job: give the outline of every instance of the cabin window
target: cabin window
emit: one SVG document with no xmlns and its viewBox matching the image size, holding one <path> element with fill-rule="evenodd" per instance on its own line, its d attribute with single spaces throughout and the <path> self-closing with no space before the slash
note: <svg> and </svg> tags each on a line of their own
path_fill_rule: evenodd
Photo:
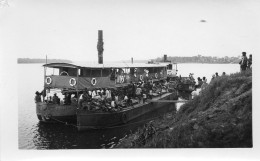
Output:
<svg viewBox="0 0 260 161">
<path fill-rule="evenodd" d="M 108 77 L 110 75 L 111 71 L 111 69 L 102 69 L 102 77 Z"/>
<path fill-rule="evenodd" d="M 135 69 L 136 68 L 130 68 L 130 74 L 133 75 L 134 75 Z"/>
<path fill-rule="evenodd" d="M 62 67 L 61 66 L 59 75 L 68 75 L 68 68 L 64 67 Z"/>
<path fill-rule="evenodd" d="M 77 69 L 75 68 L 68 68 L 68 72 L 69 76 L 77 76 Z"/>
<path fill-rule="evenodd" d="M 59 75 L 60 71 L 59 73 L 60 69 L 58 68 L 50 68 L 46 67 L 46 75 Z"/>
<path fill-rule="evenodd" d="M 153 72 L 156 73 L 160 72 L 159 71 L 159 68 L 154 68 Z"/>
<path fill-rule="evenodd" d="M 91 70 L 86 68 L 84 69 L 82 69 L 82 74 L 80 74 L 84 77 L 91 77 Z"/>
<path fill-rule="evenodd" d="M 92 69 L 91 72 L 91 77 L 101 77 L 101 71 L 103 70 L 99 69 Z"/>
<path fill-rule="evenodd" d="M 115 75 L 116 69 L 111 69 L 111 73 L 110 80 L 115 80 Z"/>
<path fill-rule="evenodd" d="M 151 68 L 147 68 L 145 69 L 146 71 L 147 69 L 148 73 L 153 73 L 153 68 L 149 67 Z"/>
</svg>

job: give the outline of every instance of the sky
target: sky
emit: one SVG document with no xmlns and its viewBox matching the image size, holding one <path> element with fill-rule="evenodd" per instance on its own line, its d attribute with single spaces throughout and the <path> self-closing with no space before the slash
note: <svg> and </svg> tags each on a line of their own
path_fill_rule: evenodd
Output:
<svg viewBox="0 0 260 161">
<path fill-rule="evenodd" d="M 90 61 L 97 62 L 97 48 L 98 30 L 103 30 L 104 46 L 104 62 L 111 61 L 130 60 L 132 56 L 136 60 L 146 60 L 161 57 L 165 54 L 169 56 L 194 56 L 198 55 L 224 57 L 240 56 L 243 51 L 253 55 L 260 52 L 259 42 L 260 40 L 260 12 L 259 8 L 260 4 L 260 0 L 130 0 L 21 0 L 0 0 L 7 1 L 8 5 L 0 7 L 0 53 L 5 56 L 9 56 L 17 58 L 43 58 L 47 55 L 49 59 L 67 59 L 75 61 Z"/>
</svg>

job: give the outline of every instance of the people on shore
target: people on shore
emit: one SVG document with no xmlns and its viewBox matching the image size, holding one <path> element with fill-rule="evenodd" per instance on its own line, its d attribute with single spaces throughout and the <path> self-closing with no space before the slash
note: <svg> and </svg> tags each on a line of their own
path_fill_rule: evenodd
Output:
<svg viewBox="0 0 260 161">
<path fill-rule="evenodd" d="M 252 69 L 252 54 L 250 54 L 248 60 L 247 65 L 247 69 Z"/>
<path fill-rule="evenodd" d="M 204 90 L 208 85 L 206 77 L 203 77 L 203 82 L 201 86 L 201 90 Z"/>
<path fill-rule="evenodd" d="M 242 56 L 240 62 L 239 61 L 240 67 L 240 71 L 242 72 L 246 70 L 247 68 L 247 64 L 248 58 L 247 60 L 246 52 L 242 52 Z"/>
<path fill-rule="evenodd" d="M 198 81 L 196 86 L 195 84 L 195 88 L 201 88 L 201 86 L 203 83 L 202 79 L 199 77 L 197 78 L 197 82 Z"/>
<path fill-rule="evenodd" d="M 213 74 L 211 80 L 212 82 L 215 78 L 215 74 Z"/>
</svg>

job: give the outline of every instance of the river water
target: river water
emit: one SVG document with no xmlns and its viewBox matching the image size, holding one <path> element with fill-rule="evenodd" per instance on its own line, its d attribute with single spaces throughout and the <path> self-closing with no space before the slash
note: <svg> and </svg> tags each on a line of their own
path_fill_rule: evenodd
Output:
<svg viewBox="0 0 260 161">
<path fill-rule="evenodd" d="M 44 80 L 42 64 L 18 64 L 18 102 L 18 127 L 19 149 L 84 149 L 111 148 L 123 138 L 130 134 L 135 132 L 139 127 L 143 126 L 144 122 L 129 125 L 115 128 L 100 130 L 92 130 L 84 132 L 77 132 L 77 129 L 73 126 L 62 124 L 50 124 L 40 123 L 37 118 L 34 100 L 35 91 L 41 91 L 43 88 L 43 82 Z M 191 73 L 194 73 L 194 77 L 206 77 L 209 83 L 213 73 L 218 72 L 220 76 L 224 71 L 227 74 L 234 73 L 239 71 L 239 64 L 178 64 L 178 75 L 187 76 Z M 155 112 L 143 119 L 146 119 L 157 116 L 165 111 L 155 111 Z M 30 78 L 26 73 L 30 73 Z"/>
</svg>

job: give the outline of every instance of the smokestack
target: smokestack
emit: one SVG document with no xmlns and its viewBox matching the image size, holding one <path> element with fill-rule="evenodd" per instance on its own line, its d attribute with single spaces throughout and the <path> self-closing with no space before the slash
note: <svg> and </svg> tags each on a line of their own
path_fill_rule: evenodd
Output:
<svg viewBox="0 0 260 161">
<path fill-rule="evenodd" d="M 98 54 L 98 62 L 99 64 L 103 64 L 103 50 L 104 52 L 103 44 L 104 46 L 103 37 L 103 31 L 102 30 L 98 30 L 98 42 L 97 46 Z"/>
<path fill-rule="evenodd" d="M 166 62 L 167 60 L 167 55 L 164 55 L 164 59 L 163 62 Z"/>
<path fill-rule="evenodd" d="M 133 64 L 133 56 L 131 59 L 131 63 Z"/>
</svg>

